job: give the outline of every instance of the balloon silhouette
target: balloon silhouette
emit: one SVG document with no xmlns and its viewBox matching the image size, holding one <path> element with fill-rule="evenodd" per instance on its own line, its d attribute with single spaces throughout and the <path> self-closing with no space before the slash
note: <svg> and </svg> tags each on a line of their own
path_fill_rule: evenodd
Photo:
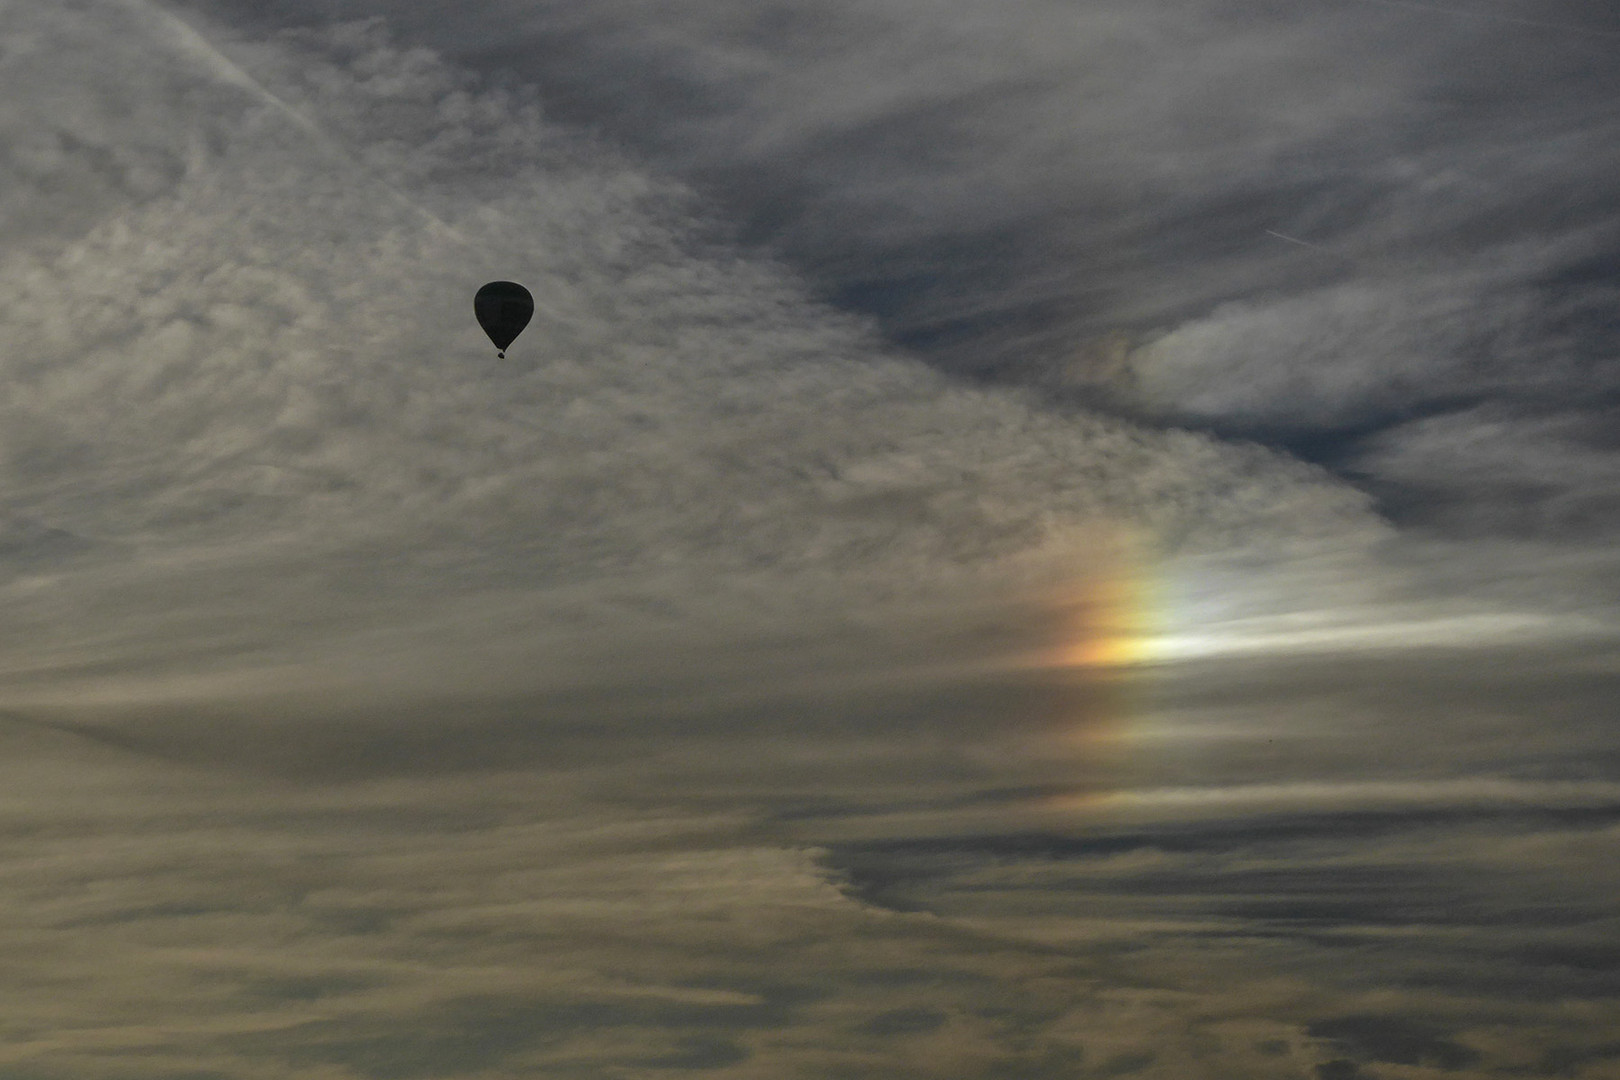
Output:
<svg viewBox="0 0 1620 1080">
<path fill-rule="evenodd" d="M 530 321 L 534 308 L 532 296 L 524 286 L 508 281 L 495 281 L 480 287 L 474 298 L 475 315 L 480 325 L 497 348 L 499 357 L 505 359 L 505 350 Z"/>
</svg>

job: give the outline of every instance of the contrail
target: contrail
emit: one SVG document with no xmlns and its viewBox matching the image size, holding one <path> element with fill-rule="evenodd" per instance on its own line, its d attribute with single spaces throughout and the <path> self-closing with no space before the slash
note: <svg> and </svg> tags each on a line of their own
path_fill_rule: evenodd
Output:
<svg viewBox="0 0 1620 1080">
<path fill-rule="evenodd" d="M 172 31 L 178 43 L 188 54 L 208 66 L 218 77 L 231 84 L 248 91 L 268 103 L 303 130 L 330 147 L 333 141 L 317 125 L 275 94 L 222 53 L 184 20 L 156 4 L 144 5 Z"/>
<path fill-rule="evenodd" d="M 1612 30 L 1541 21 L 1485 12 L 1467 10 L 1405 0 L 1359 0 L 1363 3 L 1483 20 L 1606 38 L 1620 38 L 1620 29 Z"/>
<path fill-rule="evenodd" d="M 219 50 L 182 18 L 147 0 L 137 0 L 140 7 L 151 12 L 172 30 L 181 48 L 208 67 L 224 81 L 248 91 L 267 103 L 317 141 L 324 149 L 358 166 L 352 155 L 314 122 L 278 96 Z M 373 181 L 408 207 L 424 217 L 434 229 L 465 245 L 472 246 L 471 242 L 457 230 L 361 165 Z"/>
<path fill-rule="evenodd" d="M 1341 258 L 1346 258 L 1331 249 L 1272 230 L 1267 229 L 1263 231 L 1268 235 L 1292 244 L 1300 246 Z"/>
</svg>

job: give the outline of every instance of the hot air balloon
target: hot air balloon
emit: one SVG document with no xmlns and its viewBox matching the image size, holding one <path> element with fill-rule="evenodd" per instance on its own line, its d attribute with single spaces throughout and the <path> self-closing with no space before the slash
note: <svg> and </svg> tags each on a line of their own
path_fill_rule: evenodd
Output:
<svg viewBox="0 0 1620 1080">
<path fill-rule="evenodd" d="M 505 350 L 530 321 L 534 308 L 532 296 L 522 285 L 508 281 L 495 281 L 480 287 L 474 298 L 475 315 L 480 325 L 497 348 L 499 357 L 505 359 Z"/>
</svg>

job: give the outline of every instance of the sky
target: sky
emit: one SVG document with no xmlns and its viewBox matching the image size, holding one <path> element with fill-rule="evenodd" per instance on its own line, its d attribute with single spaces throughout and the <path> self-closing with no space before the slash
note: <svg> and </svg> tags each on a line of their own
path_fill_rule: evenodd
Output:
<svg viewBox="0 0 1620 1080">
<path fill-rule="evenodd" d="M 1620 1077 L 1620 194 L 1620 20 L 1600 0 L 454 0 L 8 0 L 0 11 L 0 1080 L 795 1080 L 1464 1080 Z M 475 289 L 501 278 L 528 286 L 537 314 L 502 361 L 471 318 Z"/>
</svg>

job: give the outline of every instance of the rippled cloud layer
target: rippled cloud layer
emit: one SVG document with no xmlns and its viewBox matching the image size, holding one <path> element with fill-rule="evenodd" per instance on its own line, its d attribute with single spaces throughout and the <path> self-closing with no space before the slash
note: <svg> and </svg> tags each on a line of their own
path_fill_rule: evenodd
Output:
<svg viewBox="0 0 1620 1080">
<path fill-rule="evenodd" d="M 85 2 L 0 9 L 0 795 L 0 1073 L 21 1078 L 780 1077 L 1607 1077 L 1618 1064 L 1614 850 L 1620 823 L 1606 315 L 1612 217 L 1599 11 L 1456 13 L 1420 4 L 1190 5 L 601 3 L 597 5 Z M 534 291 L 537 317 L 502 362 L 471 320 L 472 291 L 507 277 Z M 1524 91 L 1521 116 L 1466 73 L 1483 57 Z"/>
</svg>

